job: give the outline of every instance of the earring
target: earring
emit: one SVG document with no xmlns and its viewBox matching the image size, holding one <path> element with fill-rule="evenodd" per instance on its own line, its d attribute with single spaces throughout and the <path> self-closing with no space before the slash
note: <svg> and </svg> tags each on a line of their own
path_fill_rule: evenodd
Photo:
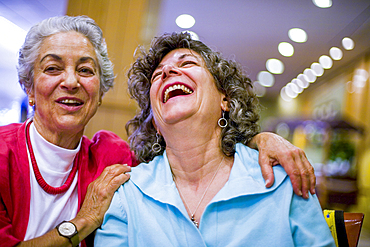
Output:
<svg viewBox="0 0 370 247">
<path fill-rule="evenodd" d="M 157 131 L 156 136 L 156 141 L 152 146 L 152 151 L 155 153 L 159 153 L 161 151 L 162 147 L 159 142 L 160 136 L 160 135 Z"/>
<path fill-rule="evenodd" d="M 33 99 L 29 99 L 29 104 L 32 108 L 34 106 L 34 102 Z"/>
<path fill-rule="evenodd" d="M 228 124 L 228 122 L 226 118 L 225 117 L 225 111 L 222 111 L 222 117 L 218 120 L 218 124 L 221 128 L 225 128 Z"/>
<path fill-rule="evenodd" d="M 98 103 L 98 106 L 101 106 L 102 102 L 100 100 Z"/>
</svg>

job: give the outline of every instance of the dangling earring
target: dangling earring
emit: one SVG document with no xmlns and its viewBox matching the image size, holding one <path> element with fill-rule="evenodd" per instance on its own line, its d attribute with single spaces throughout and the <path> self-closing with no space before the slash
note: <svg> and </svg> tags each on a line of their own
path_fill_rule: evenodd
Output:
<svg viewBox="0 0 370 247">
<path fill-rule="evenodd" d="M 160 135 L 157 131 L 156 136 L 156 141 L 152 146 L 152 151 L 156 153 L 159 153 L 162 149 L 162 147 L 159 142 L 160 136 Z"/>
<path fill-rule="evenodd" d="M 32 108 L 34 106 L 34 102 L 33 99 L 29 99 L 29 104 Z"/>
<path fill-rule="evenodd" d="M 225 115 L 225 111 L 222 111 L 222 117 L 218 120 L 218 124 L 221 128 L 225 128 L 228 124 L 228 122 L 226 118 L 224 117 Z"/>
</svg>

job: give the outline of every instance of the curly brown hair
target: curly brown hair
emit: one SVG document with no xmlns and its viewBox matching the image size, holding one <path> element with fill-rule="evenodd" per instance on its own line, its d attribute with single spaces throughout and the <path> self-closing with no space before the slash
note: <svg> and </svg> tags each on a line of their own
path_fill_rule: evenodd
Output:
<svg viewBox="0 0 370 247">
<path fill-rule="evenodd" d="M 182 48 L 186 48 L 196 52 L 203 58 L 208 69 L 213 76 L 218 90 L 224 94 L 228 101 L 229 112 L 226 112 L 225 117 L 228 121 L 227 127 L 223 128 L 220 139 L 222 151 L 225 155 L 230 156 L 235 153 L 235 147 L 236 143 L 240 143 L 247 144 L 251 139 L 255 135 L 261 130 L 257 122 L 259 119 L 259 112 L 260 108 L 258 100 L 252 89 L 252 81 L 247 77 L 239 64 L 233 60 L 227 60 L 219 52 L 213 51 L 201 41 L 193 40 L 189 33 L 173 33 L 171 34 L 165 34 L 159 37 L 154 38 L 148 51 L 146 51 L 142 48 L 139 49 L 140 53 L 130 69 L 128 73 L 128 89 L 132 99 L 136 100 L 140 108 L 135 117 L 126 123 L 126 130 L 129 137 L 130 146 L 137 156 L 140 161 L 145 162 L 152 160 L 155 156 L 163 154 L 166 144 L 162 136 L 157 141 L 156 130 L 152 122 L 153 115 L 150 102 L 150 96 L 151 78 L 153 73 L 164 57 L 173 50 Z M 157 142 L 162 146 L 161 151 L 156 153 L 152 149 L 152 145 Z"/>
</svg>

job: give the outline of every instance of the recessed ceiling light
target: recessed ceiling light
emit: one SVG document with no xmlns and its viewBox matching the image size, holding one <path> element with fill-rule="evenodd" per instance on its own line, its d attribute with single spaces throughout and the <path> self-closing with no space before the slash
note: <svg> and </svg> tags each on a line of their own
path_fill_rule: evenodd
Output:
<svg viewBox="0 0 370 247">
<path fill-rule="evenodd" d="M 294 78 L 292 81 L 292 83 L 296 84 L 298 87 L 302 89 L 302 92 L 305 87 L 304 83 L 300 80 L 298 78 Z"/>
<path fill-rule="evenodd" d="M 280 92 L 280 95 L 283 100 L 288 102 L 292 101 L 292 98 L 287 95 L 286 92 L 286 87 L 283 87 Z"/>
<path fill-rule="evenodd" d="M 309 82 L 312 83 L 316 81 L 316 76 L 313 70 L 309 68 L 306 68 L 303 73 L 305 75 L 306 75 Z"/>
<path fill-rule="evenodd" d="M 270 73 L 266 71 L 260 71 L 257 76 L 257 78 L 260 84 L 265 87 L 271 87 L 273 86 L 275 81 L 274 76 Z"/>
<path fill-rule="evenodd" d="M 253 84 L 253 89 L 257 97 L 262 97 L 264 96 L 266 92 L 266 88 L 261 85 L 258 81 L 255 81 Z"/>
<path fill-rule="evenodd" d="M 320 64 L 316 62 L 315 62 L 311 64 L 311 68 L 314 72 L 317 77 L 319 77 L 323 75 L 324 71 L 324 69 L 321 64 Z"/>
<path fill-rule="evenodd" d="M 346 37 L 342 39 L 342 44 L 344 48 L 344 49 L 348 50 L 352 50 L 354 47 L 354 41 L 350 38 Z"/>
<path fill-rule="evenodd" d="M 337 47 L 332 47 L 329 51 L 329 53 L 333 60 L 338 60 L 342 59 L 343 55 L 342 51 Z"/>
<path fill-rule="evenodd" d="M 332 6 L 332 0 L 312 0 L 314 4 L 318 7 L 323 8 L 328 8 Z"/>
<path fill-rule="evenodd" d="M 303 43 L 307 41 L 307 34 L 303 29 L 297 28 L 293 28 L 288 31 L 288 35 L 291 40 L 298 43 Z"/>
<path fill-rule="evenodd" d="M 181 28 L 189 28 L 193 27 L 195 23 L 195 18 L 190 15 L 186 14 L 182 14 L 176 18 L 176 24 Z"/>
<path fill-rule="evenodd" d="M 199 40 L 199 37 L 196 33 L 192 31 L 186 30 L 187 31 L 183 31 L 183 33 L 189 33 L 192 39 L 195 40 Z"/>
<path fill-rule="evenodd" d="M 278 50 L 280 54 L 286 57 L 291 57 L 294 53 L 294 49 L 293 45 L 289 44 L 291 43 L 285 42 L 281 42 L 278 46 Z"/>
<path fill-rule="evenodd" d="M 302 87 L 304 88 L 308 88 L 309 84 L 309 80 L 306 75 L 302 74 L 299 74 L 297 77 L 298 80 L 302 83 Z"/>
<path fill-rule="evenodd" d="M 282 74 L 284 70 L 284 65 L 280 60 L 273 58 L 266 60 L 266 67 L 268 71 L 274 74 Z"/>
<path fill-rule="evenodd" d="M 330 69 L 332 67 L 333 63 L 332 59 L 328 56 L 327 55 L 323 55 L 319 58 L 319 62 L 324 69 Z"/>
</svg>

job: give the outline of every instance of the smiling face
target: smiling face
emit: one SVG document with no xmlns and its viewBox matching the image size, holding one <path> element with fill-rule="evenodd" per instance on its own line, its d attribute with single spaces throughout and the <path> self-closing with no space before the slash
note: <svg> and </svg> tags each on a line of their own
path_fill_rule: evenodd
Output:
<svg viewBox="0 0 370 247">
<path fill-rule="evenodd" d="M 68 132 L 72 134 L 82 133 L 86 125 L 98 108 L 98 104 L 102 95 L 100 90 L 99 69 L 95 52 L 91 42 L 83 35 L 77 32 L 71 31 L 54 34 L 44 39 L 41 45 L 38 58 L 36 60 L 34 68 L 34 85 L 28 97 L 35 102 L 35 106 L 34 121 L 37 128 L 40 133 L 47 136 L 49 133 Z"/>
<path fill-rule="evenodd" d="M 224 100 L 225 96 L 217 89 L 213 77 L 206 67 L 204 60 L 197 52 L 188 49 L 182 48 L 171 51 L 167 54 L 156 69 L 153 74 L 151 82 L 150 96 L 151 104 L 154 116 L 155 125 L 160 129 L 168 124 L 174 124 L 192 117 L 196 117 L 201 121 L 213 125 L 217 125 L 217 120 L 221 115 L 221 106 L 225 109 L 226 105 Z"/>
</svg>

